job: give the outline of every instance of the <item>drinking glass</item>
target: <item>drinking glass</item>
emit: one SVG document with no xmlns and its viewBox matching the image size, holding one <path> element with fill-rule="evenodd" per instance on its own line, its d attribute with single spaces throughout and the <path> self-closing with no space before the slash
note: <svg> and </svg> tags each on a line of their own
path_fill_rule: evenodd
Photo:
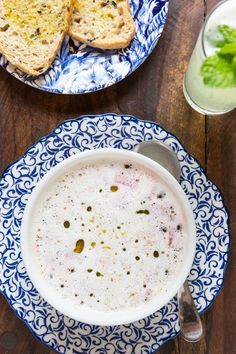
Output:
<svg viewBox="0 0 236 354">
<path fill-rule="evenodd" d="M 184 78 L 183 89 L 184 94 L 187 101 L 193 109 L 203 114 L 210 115 L 214 115 L 223 114 L 232 110 L 236 107 L 236 86 L 229 88 L 214 88 L 206 86 L 200 73 L 201 66 L 204 60 L 213 54 L 216 50 L 206 37 L 209 30 L 211 31 L 217 28 L 218 25 L 227 25 L 236 28 L 236 0 L 225 0 L 220 2 L 209 14 L 206 19 L 197 41 L 195 48 L 193 52 Z"/>
</svg>

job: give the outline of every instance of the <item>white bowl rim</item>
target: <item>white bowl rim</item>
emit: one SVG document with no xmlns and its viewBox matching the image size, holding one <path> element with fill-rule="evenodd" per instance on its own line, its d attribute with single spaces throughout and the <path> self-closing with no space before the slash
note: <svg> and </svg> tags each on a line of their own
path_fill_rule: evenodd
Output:
<svg viewBox="0 0 236 354">
<path fill-rule="evenodd" d="M 59 163 L 43 176 L 37 184 L 29 198 L 23 215 L 20 233 L 20 244 L 23 261 L 27 272 L 31 281 L 42 297 L 52 306 L 63 314 L 71 318 L 81 322 L 93 325 L 109 326 L 125 324 L 131 323 L 144 318 L 154 313 L 170 301 L 175 295 L 188 276 L 194 259 L 196 244 L 196 231 L 195 222 L 191 206 L 183 190 L 180 185 L 168 171 L 156 162 L 142 155 L 132 151 L 110 148 L 102 148 L 100 149 L 85 151 L 71 156 Z M 182 206 L 188 222 L 189 231 L 188 244 L 188 251 L 185 255 L 185 259 L 180 268 L 180 273 L 171 288 L 166 292 L 165 296 L 161 296 L 158 300 L 154 298 L 149 302 L 127 310 L 108 311 L 104 312 L 91 309 L 85 306 L 78 306 L 78 309 L 72 309 L 68 299 L 64 299 L 45 282 L 40 275 L 39 268 L 35 266 L 35 261 L 30 251 L 29 238 L 30 240 L 29 227 L 33 208 L 45 186 L 61 174 L 64 174 L 66 169 L 70 170 L 75 165 L 87 160 L 100 159 L 106 158 L 121 159 L 125 158 L 134 162 L 141 163 L 156 173 L 167 182 L 181 200 Z"/>
</svg>

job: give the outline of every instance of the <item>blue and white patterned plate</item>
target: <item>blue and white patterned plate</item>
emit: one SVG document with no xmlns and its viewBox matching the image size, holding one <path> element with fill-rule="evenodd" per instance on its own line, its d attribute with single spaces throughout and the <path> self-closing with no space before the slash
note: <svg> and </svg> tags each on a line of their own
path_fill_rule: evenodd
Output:
<svg viewBox="0 0 236 354">
<path fill-rule="evenodd" d="M 168 9 L 168 0 L 130 0 L 131 9 L 136 25 L 136 35 L 130 46 L 126 49 L 120 50 L 99 50 L 80 43 L 66 37 L 59 53 L 48 71 L 44 74 L 36 78 L 29 77 L 21 71 L 9 63 L 4 57 L 0 55 L 0 65 L 15 77 L 27 84 L 42 90 L 49 91 L 54 93 L 73 94 L 80 94 L 99 90 L 108 87 L 117 82 L 123 79 L 130 74 L 141 65 L 150 54 L 154 48 L 162 32 L 166 18 Z"/>
<path fill-rule="evenodd" d="M 111 114 L 94 116 L 85 116 L 64 122 L 48 135 L 40 140 L 27 151 L 21 158 L 6 169 L 0 182 L 0 289 L 16 313 L 28 326 L 34 335 L 41 341 L 59 353 L 74 354 L 144 354 L 151 353 L 157 349 L 166 341 L 177 335 L 179 331 L 177 304 L 176 298 L 172 299 L 168 304 L 151 316 L 140 321 L 128 325 L 111 327 L 93 326 L 81 323 L 64 316 L 49 305 L 39 294 L 31 282 L 26 272 L 21 256 L 19 234 L 22 217 L 26 203 L 33 189 L 42 176 L 54 166 L 61 161 L 72 155 L 88 149 L 96 149 L 104 147 L 111 147 L 123 149 L 131 149 L 138 143 L 145 140 L 155 139 L 166 143 L 176 152 L 181 165 L 182 176 L 181 184 L 193 208 L 197 229 L 197 248 L 194 262 L 189 276 L 189 280 L 194 299 L 198 310 L 202 312 L 212 304 L 223 283 L 224 273 L 227 264 L 230 239 L 228 225 L 228 216 L 223 203 L 221 193 L 206 176 L 196 160 L 186 151 L 177 138 L 153 122 L 143 121 L 131 116 L 123 116 Z"/>
</svg>

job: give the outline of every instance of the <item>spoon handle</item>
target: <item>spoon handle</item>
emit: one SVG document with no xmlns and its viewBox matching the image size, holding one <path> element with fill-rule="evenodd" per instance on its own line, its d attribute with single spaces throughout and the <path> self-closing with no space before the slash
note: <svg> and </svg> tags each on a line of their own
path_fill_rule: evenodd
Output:
<svg viewBox="0 0 236 354">
<path fill-rule="evenodd" d="M 196 309 L 187 281 L 186 280 L 180 289 L 179 288 L 178 295 L 178 305 L 179 313 L 180 329 L 183 336 L 186 341 L 191 342 L 196 342 L 200 340 L 203 335 L 203 329 L 200 317 Z"/>
</svg>

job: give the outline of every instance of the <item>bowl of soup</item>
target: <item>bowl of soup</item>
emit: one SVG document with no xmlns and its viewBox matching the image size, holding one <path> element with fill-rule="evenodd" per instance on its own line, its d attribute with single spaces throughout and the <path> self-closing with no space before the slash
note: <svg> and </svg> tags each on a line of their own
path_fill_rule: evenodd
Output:
<svg viewBox="0 0 236 354">
<path fill-rule="evenodd" d="M 44 299 L 63 314 L 81 322 L 106 326 L 131 323 L 152 314 L 171 300 L 186 279 L 191 268 L 195 252 L 196 234 L 193 212 L 184 191 L 171 174 L 161 166 L 152 160 L 135 152 L 108 148 L 84 152 L 71 156 L 51 169 L 39 182 L 34 189 L 26 206 L 22 222 L 20 239 L 23 261 L 31 281 Z"/>
</svg>

